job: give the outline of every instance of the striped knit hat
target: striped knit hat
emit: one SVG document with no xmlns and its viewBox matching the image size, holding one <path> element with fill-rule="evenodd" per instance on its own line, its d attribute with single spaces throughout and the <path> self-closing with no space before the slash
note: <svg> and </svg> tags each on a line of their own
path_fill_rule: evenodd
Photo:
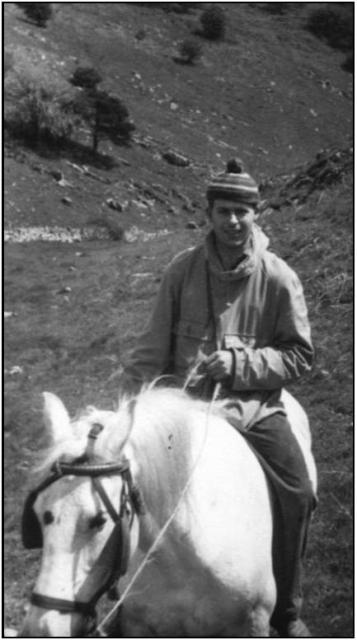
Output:
<svg viewBox="0 0 357 640">
<path fill-rule="evenodd" d="M 217 198 L 228 199 L 252 205 L 256 205 L 260 201 L 258 186 L 254 179 L 250 175 L 244 171 L 242 160 L 238 159 L 228 160 L 227 165 L 226 172 L 219 174 L 212 179 L 208 186 L 206 194 L 210 205 Z"/>
</svg>

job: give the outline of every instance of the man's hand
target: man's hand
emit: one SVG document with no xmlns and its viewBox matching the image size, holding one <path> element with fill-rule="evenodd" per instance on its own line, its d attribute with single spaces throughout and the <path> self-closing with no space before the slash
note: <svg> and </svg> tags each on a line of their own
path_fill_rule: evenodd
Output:
<svg viewBox="0 0 357 640">
<path fill-rule="evenodd" d="M 208 356 L 205 362 L 207 372 L 216 382 L 223 381 L 231 376 L 233 367 L 233 360 L 234 360 L 232 352 L 228 350 L 219 350 Z"/>
</svg>

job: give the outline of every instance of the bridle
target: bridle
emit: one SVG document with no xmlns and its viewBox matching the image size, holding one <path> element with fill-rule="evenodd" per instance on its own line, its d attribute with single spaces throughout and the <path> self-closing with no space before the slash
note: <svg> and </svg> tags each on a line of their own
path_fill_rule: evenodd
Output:
<svg viewBox="0 0 357 640">
<path fill-rule="evenodd" d="M 50 476 L 45 479 L 39 486 L 30 493 L 30 504 L 33 505 L 38 495 L 49 486 L 64 476 L 90 477 L 95 491 L 101 499 L 115 526 L 106 543 L 104 549 L 113 546 L 115 550 L 116 560 L 112 564 L 112 569 L 106 582 L 98 587 L 89 602 L 51 597 L 34 591 L 30 599 L 31 604 L 49 610 L 56 610 L 62 613 L 77 613 L 95 620 L 96 616 L 95 606 L 100 597 L 107 591 L 110 598 L 114 599 L 119 597 L 116 588 L 116 584 L 120 577 L 126 573 L 130 555 L 130 532 L 135 514 L 143 514 L 143 505 L 140 492 L 133 482 L 128 461 L 125 457 L 120 462 L 94 464 L 91 460 L 94 442 L 103 426 L 95 423 L 90 431 L 87 450 L 85 454 L 73 463 L 67 463 L 57 460 L 52 467 Z M 122 479 L 122 486 L 119 498 L 119 505 L 117 510 L 109 497 L 101 481 L 102 476 L 120 475 Z"/>
</svg>

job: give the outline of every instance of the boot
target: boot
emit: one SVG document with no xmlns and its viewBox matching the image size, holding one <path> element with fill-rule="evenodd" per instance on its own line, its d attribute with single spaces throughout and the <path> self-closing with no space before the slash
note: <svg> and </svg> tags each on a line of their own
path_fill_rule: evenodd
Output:
<svg viewBox="0 0 357 640">
<path fill-rule="evenodd" d="M 312 636 L 309 630 L 303 621 L 299 618 L 292 620 L 285 625 L 281 628 L 277 629 L 281 638 L 308 638 Z"/>
</svg>

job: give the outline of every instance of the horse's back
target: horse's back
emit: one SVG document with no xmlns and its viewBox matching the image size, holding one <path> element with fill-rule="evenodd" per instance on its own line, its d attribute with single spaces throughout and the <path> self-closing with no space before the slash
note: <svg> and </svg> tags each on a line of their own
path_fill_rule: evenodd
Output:
<svg viewBox="0 0 357 640">
<path fill-rule="evenodd" d="M 317 473 L 315 461 L 311 449 L 312 442 L 309 421 L 305 411 L 301 405 L 285 388 L 282 392 L 281 397 L 292 430 L 303 453 L 307 468 L 314 492 L 317 493 Z"/>
<path fill-rule="evenodd" d="M 153 628 L 156 636 L 205 637 L 244 637 L 268 635 L 269 619 L 275 603 L 275 586 L 273 577 L 271 552 L 272 538 L 272 515 L 269 491 L 265 475 L 256 457 L 243 437 L 231 428 L 223 416 L 211 412 L 209 406 L 188 403 L 177 431 L 170 422 L 170 444 L 161 460 L 160 484 L 154 494 L 155 500 L 150 500 L 150 482 L 139 475 L 134 479 L 143 489 L 144 501 L 149 500 L 156 513 L 155 521 L 163 526 L 165 521 L 162 510 L 165 502 L 170 505 L 165 518 L 174 512 L 174 518 L 163 539 L 154 562 L 149 562 L 136 584 L 138 598 L 129 600 L 126 605 L 127 621 L 126 631 L 128 635 L 139 635 Z M 180 481 L 178 470 L 184 468 L 188 450 L 190 462 L 186 485 L 181 483 L 181 489 L 169 482 L 171 474 Z M 136 414 L 144 428 L 145 415 L 141 419 L 138 410 Z M 169 491 L 176 491 L 175 500 L 170 499 Z M 179 431 L 186 433 L 186 439 L 179 437 Z M 186 441 L 186 455 L 180 445 Z M 165 493 L 160 493 L 160 487 L 165 487 Z M 162 602 L 166 608 L 163 616 Z M 156 455 L 155 464 L 160 462 Z"/>
</svg>

